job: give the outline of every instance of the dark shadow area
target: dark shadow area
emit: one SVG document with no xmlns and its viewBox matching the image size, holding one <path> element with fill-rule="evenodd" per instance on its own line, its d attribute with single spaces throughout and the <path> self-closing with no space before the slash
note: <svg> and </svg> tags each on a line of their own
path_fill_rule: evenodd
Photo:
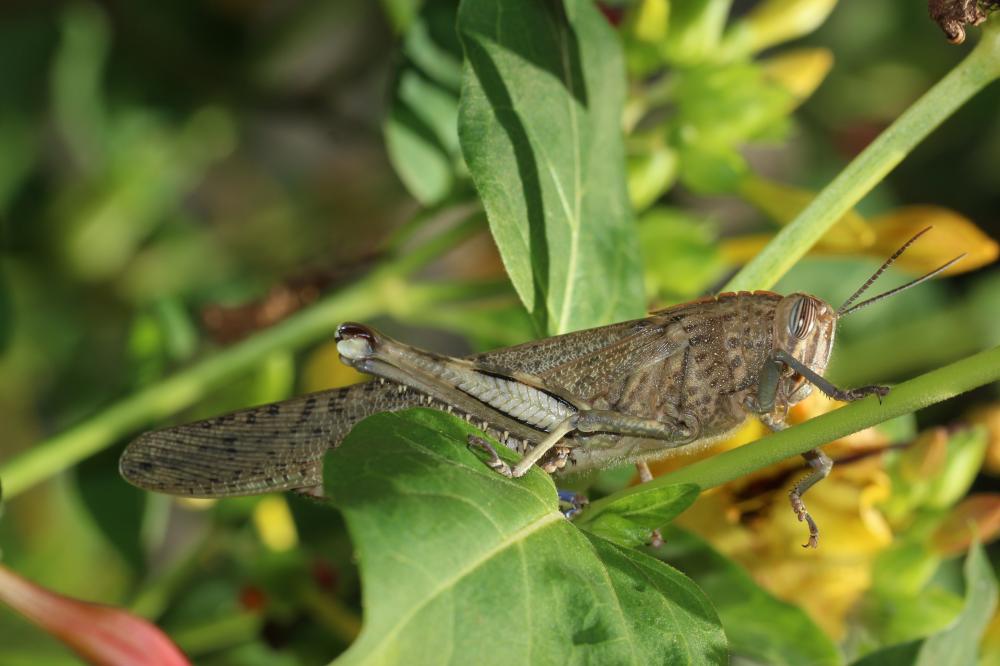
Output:
<svg viewBox="0 0 1000 666">
<path fill-rule="evenodd" d="M 493 60 L 477 40 L 466 40 L 466 54 L 498 121 L 505 132 L 512 146 L 522 187 L 529 227 L 529 250 L 533 269 L 534 297 L 535 306 L 532 315 L 544 331 L 548 325 L 547 290 L 549 283 L 549 252 L 539 171 L 526 129 L 514 109 L 513 101 Z"/>
<path fill-rule="evenodd" d="M 567 15 L 562 0 L 542 0 L 532 4 L 534 11 L 514 13 L 508 10 L 501 13 L 498 6 L 494 5 L 494 14 L 488 17 L 478 16 L 471 20 L 466 19 L 462 27 L 467 34 L 476 38 L 489 40 L 518 55 L 536 67 L 549 73 L 565 85 L 569 93 L 584 107 L 588 107 L 588 93 L 582 69 L 580 48 L 576 32 Z"/>
</svg>

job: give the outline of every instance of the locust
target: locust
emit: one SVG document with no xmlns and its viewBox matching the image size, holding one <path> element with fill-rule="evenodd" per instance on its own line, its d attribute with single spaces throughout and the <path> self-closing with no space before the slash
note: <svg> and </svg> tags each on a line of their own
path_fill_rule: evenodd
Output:
<svg viewBox="0 0 1000 666">
<path fill-rule="evenodd" d="M 497 473 L 517 479 L 536 465 L 554 476 L 636 462 L 643 479 L 649 479 L 647 461 L 702 449 L 732 434 L 753 416 L 774 430 L 785 429 L 789 408 L 808 396 L 814 387 L 831 398 L 847 402 L 887 394 L 889 387 L 875 384 L 844 390 L 824 379 L 839 319 L 929 279 L 963 258 L 958 257 L 917 279 L 861 302 L 855 302 L 927 228 L 903 244 L 839 309 L 808 293 L 782 295 L 768 291 L 722 293 L 655 312 L 644 318 L 557 336 L 460 358 L 434 353 L 399 342 L 361 323 L 343 323 L 335 334 L 341 361 L 375 379 L 348 387 L 324 391 L 143 434 L 126 448 L 119 463 L 124 479 L 141 488 L 176 495 L 211 498 L 291 490 L 322 497 L 322 462 L 326 452 L 337 447 L 359 420 L 376 413 L 419 407 L 439 409 L 464 418 L 522 457 L 513 467 L 503 461 L 486 438 L 471 437 L 469 443 Z M 810 532 L 806 546 L 817 547 L 820 531 L 801 499 L 807 490 L 829 474 L 834 462 L 818 448 L 803 454 L 809 471 L 790 490 L 791 507 Z"/>
</svg>

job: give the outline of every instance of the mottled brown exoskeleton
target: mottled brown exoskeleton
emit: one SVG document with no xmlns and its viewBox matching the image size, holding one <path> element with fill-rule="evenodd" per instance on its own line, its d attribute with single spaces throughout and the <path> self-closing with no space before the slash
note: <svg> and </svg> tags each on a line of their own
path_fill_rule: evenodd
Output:
<svg viewBox="0 0 1000 666">
<path fill-rule="evenodd" d="M 953 263 L 887 293 L 852 306 L 853 302 L 916 237 L 888 260 L 839 310 L 808 294 L 780 295 L 769 291 L 726 293 L 675 306 L 641 319 L 568 334 L 464 358 L 449 357 L 407 346 L 361 324 L 343 323 L 336 333 L 342 362 L 379 379 L 145 434 L 130 445 L 121 459 L 121 472 L 129 482 L 150 490 L 196 497 L 220 497 L 283 490 L 322 493 L 322 456 L 341 442 L 355 423 L 373 413 L 425 406 L 460 415 L 524 457 L 511 469 L 484 439 L 474 438 L 470 443 L 488 451 L 487 465 L 506 476 L 520 477 L 536 464 L 548 472 L 585 471 L 634 461 L 646 475 L 645 461 L 702 448 L 733 433 L 752 415 L 774 429 L 784 428 L 788 408 L 806 397 L 814 386 L 835 399 L 850 401 L 870 395 L 885 396 L 887 387 L 874 385 L 843 391 L 822 378 L 833 347 L 837 318 L 929 278 Z M 811 470 L 793 489 L 790 500 L 798 517 L 809 524 L 809 545 L 816 546 L 819 532 L 802 503 L 801 494 L 828 474 L 833 462 L 817 449 L 804 454 Z"/>
<path fill-rule="evenodd" d="M 928 9 L 930 16 L 941 28 L 950 42 L 954 44 L 960 44 L 964 42 L 966 35 L 965 29 L 967 25 L 979 25 L 987 19 L 989 11 L 994 11 L 1000 8 L 1000 0 L 928 0 Z"/>
</svg>

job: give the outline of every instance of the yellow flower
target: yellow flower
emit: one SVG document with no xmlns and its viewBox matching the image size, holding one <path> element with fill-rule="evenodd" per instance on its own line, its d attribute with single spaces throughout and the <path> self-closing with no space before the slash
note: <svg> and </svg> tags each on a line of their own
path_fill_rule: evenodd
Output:
<svg viewBox="0 0 1000 666">
<path fill-rule="evenodd" d="M 709 540 L 719 551 L 742 564 L 757 581 L 777 596 L 804 608 L 819 625 L 836 639 L 845 636 L 845 619 L 858 600 L 870 587 L 874 558 L 892 543 L 892 530 L 878 507 L 891 493 L 890 480 L 883 467 L 882 453 L 887 439 L 875 429 L 868 429 L 832 443 L 824 450 L 841 463 L 835 465 L 830 477 L 813 487 L 806 496 L 807 506 L 821 528 L 821 545 L 817 550 L 801 548 L 806 538 L 805 526 L 796 520 L 787 499 L 792 486 L 806 472 L 800 459 L 792 459 L 706 492 L 677 520 L 678 524 Z M 767 428 L 752 420 L 733 438 L 704 453 L 670 459 L 650 465 L 656 474 L 763 436 Z M 794 423 L 837 408 L 840 403 L 815 394 L 795 407 L 788 418 Z"/>
<path fill-rule="evenodd" d="M 878 257 L 888 256 L 919 231 L 929 226 L 933 227 L 933 242 L 914 243 L 897 261 L 895 265 L 914 273 L 924 273 L 932 270 L 962 253 L 967 253 L 963 260 L 943 273 L 949 275 L 971 271 L 996 261 L 1000 251 L 997 242 L 990 238 L 969 219 L 953 211 L 938 206 L 918 205 L 900 208 L 870 220 L 870 224 L 875 233 L 875 242 L 867 252 Z"/>
<path fill-rule="evenodd" d="M 868 220 L 852 209 L 843 215 L 812 249 L 813 254 L 840 255 L 865 255 L 882 261 L 924 228 L 933 227 L 933 242 L 914 243 L 896 262 L 897 267 L 915 274 L 927 273 L 965 252 L 965 258 L 945 271 L 944 276 L 971 271 L 995 261 L 1000 253 L 1000 246 L 967 218 L 946 208 L 926 204 L 902 207 Z M 740 196 L 780 225 L 788 224 L 813 200 L 815 193 L 748 174 L 739 185 Z M 731 264 L 741 264 L 751 260 L 770 240 L 773 234 L 754 234 L 722 240 L 722 255 Z"/>
</svg>

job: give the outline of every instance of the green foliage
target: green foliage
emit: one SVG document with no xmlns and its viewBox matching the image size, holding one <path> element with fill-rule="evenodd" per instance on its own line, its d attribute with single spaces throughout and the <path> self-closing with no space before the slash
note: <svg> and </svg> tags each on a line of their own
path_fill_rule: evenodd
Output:
<svg viewBox="0 0 1000 666">
<path fill-rule="evenodd" d="M 956 620 L 946 628 L 921 640 L 888 647 L 870 654 L 855 662 L 854 666 L 897 665 L 930 666 L 970 666 L 977 663 L 978 645 L 985 629 L 997 608 L 997 579 L 982 547 L 977 543 L 969 552 L 964 565 L 965 593 L 965 603 Z"/>
<path fill-rule="evenodd" d="M 644 311 L 639 252 L 626 191 L 622 137 L 619 129 L 624 99 L 624 69 L 617 37 L 589 0 L 571 0 L 563 6 L 526 0 L 502 5 L 489 1 L 466 0 L 460 6 L 458 28 L 467 60 L 459 113 L 459 134 L 465 159 L 486 211 L 492 233 L 514 287 L 541 331 L 551 335 L 641 316 Z"/>
<path fill-rule="evenodd" d="M 586 509 L 576 522 L 577 526 L 622 546 L 638 546 L 649 543 L 651 532 L 666 525 L 691 505 L 698 496 L 700 490 L 695 484 L 680 484 L 649 489 L 640 486 L 635 494 L 610 500 L 598 501 Z"/>
<path fill-rule="evenodd" d="M 804 664 L 833 665 L 842 663 L 839 651 L 829 637 L 799 608 L 777 599 L 760 586 L 737 564 L 717 552 L 706 542 L 689 532 L 676 528 L 664 532 L 664 546 L 657 556 L 679 568 L 692 578 L 709 598 L 718 613 L 733 652 L 775 666 Z"/>
<path fill-rule="evenodd" d="M 404 61 L 397 70 L 389 110 L 384 129 L 388 153 L 396 171 L 414 197 L 424 205 L 432 205 L 441 201 L 454 190 L 462 166 L 457 132 L 459 92 L 461 83 L 462 53 L 454 28 L 458 10 L 453 2 L 436 1 L 426 3 L 405 32 L 401 49 Z"/>
<path fill-rule="evenodd" d="M 333 502 L 342 510 L 359 553 L 367 618 L 361 636 L 337 664 L 420 664 L 467 663 L 470 654 L 483 664 L 536 663 L 727 663 L 725 640 L 711 605 L 687 577 L 651 557 L 582 533 L 560 514 L 552 482 L 536 468 L 520 480 L 507 480 L 487 468 L 464 444 L 467 435 L 478 431 L 456 418 L 429 409 L 373 416 L 359 424 L 325 463 L 325 487 Z"/>
<path fill-rule="evenodd" d="M 679 210 L 665 207 L 655 207 L 643 213 L 637 223 L 646 274 L 647 291 L 668 302 L 690 300 L 700 295 L 705 285 L 717 281 L 726 269 L 716 239 L 716 234 L 711 225 L 704 220 Z"/>
<path fill-rule="evenodd" d="M 757 163 L 814 188 L 871 128 L 889 124 L 925 87 L 930 89 L 729 284 L 750 289 L 770 286 L 948 115 L 1000 74 L 998 19 L 986 25 L 971 57 L 930 87 L 954 55 L 911 28 L 925 11 L 912 3 L 844 4 L 814 43 L 823 65 L 779 73 L 783 49 L 755 54 L 815 30 L 834 6 L 833 0 L 764 0 L 734 14 L 730 0 L 604 2 L 393 0 L 324 4 L 264 3 L 124 3 L 111 16 L 93 2 L 31 10 L 0 23 L 0 85 L 10 99 L 0 115 L 0 423 L 0 472 L 5 492 L 0 539 L 5 564 L 60 592 L 126 607 L 159 623 L 200 664 L 312 664 L 343 654 L 342 663 L 712 663 L 835 664 L 868 653 L 859 663 L 971 663 L 996 603 L 995 582 L 981 547 L 966 557 L 964 593 L 955 561 L 933 548 L 933 537 L 964 496 L 994 481 L 979 475 L 990 446 L 983 427 L 951 427 L 965 408 L 954 401 L 920 417 L 947 432 L 947 453 L 921 477 L 903 468 L 917 430 L 913 411 L 998 378 L 999 306 L 996 273 L 968 277 L 961 299 L 947 282 L 927 285 L 852 317 L 841 326 L 832 376 L 839 385 L 912 379 L 897 385 L 882 405 L 872 399 L 632 488 L 630 469 L 609 470 L 598 478 L 559 478 L 595 500 L 571 522 L 559 513 L 553 482 L 536 469 L 517 481 L 494 475 L 464 443 L 472 427 L 436 411 L 378 415 L 361 424 L 326 462 L 326 488 L 336 506 L 297 496 L 229 499 L 208 508 L 139 493 L 116 476 L 117 446 L 143 429 L 286 397 L 304 374 L 340 383 L 335 348 L 327 343 L 340 321 L 372 320 L 398 338 L 458 355 L 642 315 L 646 308 L 710 293 L 734 267 L 726 244 L 735 228 L 772 229 L 720 203 L 718 194 L 740 199 Z M 862 477 L 865 521 L 888 520 L 892 544 L 834 544 L 793 563 L 831 586 L 825 560 L 847 560 L 873 584 L 844 615 L 846 638 L 838 645 L 818 627 L 828 625 L 754 581 L 756 559 L 722 555 L 742 546 L 764 553 L 768 509 L 760 478 L 732 492 L 722 520 L 736 537 L 709 542 L 670 526 L 661 552 L 640 548 L 695 501 L 700 491 L 899 414 L 872 436 L 891 449 L 874 483 L 857 471 L 882 460 L 875 448 L 860 448 L 836 468 Z M 864 208 L 890 207 L 920 194 L 982 219 L 995 212 L 989 184 L 998 143 L 995 89 L 876 193 Z M 802 261 L 779 288 L 841 300 L 871 273 L 870 259 Z M 0 610 L 0 642 L 16 663 L 69 662 L 57 643 Z M 791 116 L 828 73 L 831 51 L 839 62 L 820 103 Z M 784 140 L 796 140 L 793 166 L 771 158 Z M 71 469 L 72 483 L 44 483 Z M 974 516 L 989 531 L 993 515 Z"/>
</svg>

